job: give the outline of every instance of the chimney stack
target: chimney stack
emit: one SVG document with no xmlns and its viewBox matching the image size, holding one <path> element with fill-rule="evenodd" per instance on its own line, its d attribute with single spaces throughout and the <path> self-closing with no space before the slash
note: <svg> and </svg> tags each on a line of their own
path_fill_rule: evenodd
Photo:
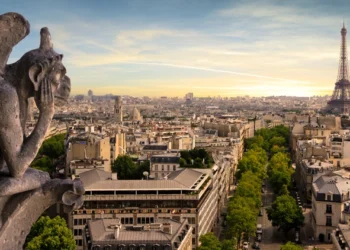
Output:
<svg viewBox="0 0 350 250">
<path fill-rule="evenodd" d="M 169 233 L 168 234 L 172 235 L 172 227 L 171 223 L 163 223 L 163 227 L 162 225 L 163 229 L 164 234 L 165 233 Z"/>
<path fill-rule="evenodd" d="M 114 235 L 115 239 L 118 239 L 119 238 L 120 230 L 120 226 L 118 225 L 119 226 L 115 226 Z"/>
</svg>

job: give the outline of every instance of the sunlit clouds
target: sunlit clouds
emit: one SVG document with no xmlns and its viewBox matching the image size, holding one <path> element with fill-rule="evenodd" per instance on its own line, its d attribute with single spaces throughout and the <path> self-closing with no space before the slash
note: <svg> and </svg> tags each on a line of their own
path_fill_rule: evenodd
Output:
<svg viewBox="0 0 350 250">
<path fill-rule="evenodd" d="M 95 3 L 84 2 L 79 8 L 72 8 L 76 3 L 65 2 L 51 6 L 57 13 L 49 16 L 31 14 L 24 3 L 17 11 L 17 6 L 7 3 L 9 10 L 21 12 L 32 24 L 31 35 L 15 48 L 10 60 L 14 61 L 28 50 L 38 46 L 40 28 L 46 25 L 50 29 L 55 49 L 64 55 L 64 62 L 72 81 L 72 90 L 74 94 L 85 93 L 92 88 L 95 94 L 115 94 L 141 96 L 182 96 L 188 92 L 193 92 L 197 96 L 226 96 L 249 95 L 253 96 L 286 95 L 308 96 L 331 94 L 336 79 L 339 56 L 340 32 L 342 17 L 346 15 L 344 5 L 350 5 L 346 1 L 335 4 L 317 0 L 306 1 L 268 1 L 223 1 L 216 4 L 212 1 L 165 1 L 130 1 L 130 5 L 119 2 L 99 5 Z M 44 4 L 41 11 L 45 12 Z"/>
</svg>

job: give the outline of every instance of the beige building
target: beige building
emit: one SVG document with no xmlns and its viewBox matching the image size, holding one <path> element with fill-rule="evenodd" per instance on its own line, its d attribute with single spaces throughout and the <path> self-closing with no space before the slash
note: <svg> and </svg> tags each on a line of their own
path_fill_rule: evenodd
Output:
<svg viewBox="0 0 350 250">
<path fill-rule="evenodd" d="M 175 171 L 180 170 L 180 163 L 179 165 L 180 158 L 179 154 L 169 153 L 167 154 L 155 155 L 151 156 L 150 161 L 150 176 L 151 176 L 155 179 L 162 179 L 164 178 L 172 172 Z"/>
<path fill-rule="evenodd" d="M 174 171 L 169 175 L 167 180 L 118 180 L 110 173 L 102 171 L 96 169 L 80 174 L 80 178 L 84 185 L 85 189 L 84 202 L 83 207 L 73 212 L 69 221 L 69 225 L 73 230 L 75 239 L 79 249 L 83 249 L 83 231 L 86 224 L 89 220 L 101 218 L 101 216 L 106 219 L 113 219 L 120 218 L 122 225 L 145 224 L 155 223 L 159 219 L 171 219 L 180 222 L 185 218 L 193 229 L 192 239 L 193 249 L 197 248 L 200 235 L 210 232 L 217 227 L 218 217 L 217 205 L 218 201 L 218 194 L 217 190 L 213 190 L 213 181 L 209 174 L 199 172 L 195 170 L 186 168 L 178 171 Z"/>
<path fill-rule="evenodd" d="M 296 169 L 296 178 L 298 185 L 299 189 L 302 193 L 307 201 L 311 201 L 312 195 L 312 187 L 314 180 L 314 178 L 318 176 L 318 174 L 322 173 L 325 174 L 325 173 L 333 171 L 333 164 L 327 161 L 318 160 L 314 159 L 303 159 Z"/>
<path fill-rule="evenodd" d="M 347 206 L 350 200 L 350 180 L 333 174 L 329 174 L 325 175 L 320 175 L 317 179 L 315 176 L 312 188 L 312 225 L 314 232 L 314 237 L 318 239 L 322 233 L 326 242 L 331 242 L 331 237 L 332 231 L 337 227 L 339 223 L 344 221 L 344 217 L 343 212 Z"/>
<path fill-rule="evenodd" d="M 116 219 L 99 219 L 88 221 L 87 225 L 84 231 L 84 250 L 110 250 L 114 249 L 121 250 L 146 250 L 150 249 L 155 250 L 192 250 L 192 228 L 188 223 L 186 219 L 180 222 L 169 219 L 158 219 L 155 223 L 126 225 L 122 224 L 120 218 Z"/>
<path fill-rule="evenodd" d="M 73 160 L 94 159 L 98 159 L 103 160 L 104 171 L 111 172 L 111 153 L 110 138 L 104 135 L 92 132 L 85 132 L 77 135 L 73 137 L 69 138 L 68 146 L 66 152 L 66 160 L 68 169 L 70 164 Z M 68 170 L 67 174 L 71 174 Z"/>
</svg>

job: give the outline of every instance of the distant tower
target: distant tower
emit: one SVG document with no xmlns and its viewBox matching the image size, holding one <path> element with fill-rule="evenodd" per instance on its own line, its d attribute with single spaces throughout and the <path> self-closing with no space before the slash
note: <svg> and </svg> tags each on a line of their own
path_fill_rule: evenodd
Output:
<svg viewBox="0 0 350 250">
<path fill-rule="evenodd" d="M 88 98 L 92 103 L 93 95 L 93 91 L 90 89 L 88 92 Z"/>
<path fill-rule="evenodd" d="M 341 48 L 339 65 L 337 81 L 335 84 L 335 88 L 331 99 L 328 103 L 328 109 L 332 110 L 339 113 L 348 113 L 350 110 L 350 84 L 348 74 L 348 63 L 347 56 L 346 41 L 346 37 L 347 31 L 344 24 L 341 30 L 341 37 L 342 35 L 341 44 Z"/>
<path fill-rule="evenodd" d="M 116 96 L 114 108 L 114 112 L 115 118 L 117 123 L 121 123 L 123 122 L 122 105 L 122 100 L 121 96 Z"/>
</svg>

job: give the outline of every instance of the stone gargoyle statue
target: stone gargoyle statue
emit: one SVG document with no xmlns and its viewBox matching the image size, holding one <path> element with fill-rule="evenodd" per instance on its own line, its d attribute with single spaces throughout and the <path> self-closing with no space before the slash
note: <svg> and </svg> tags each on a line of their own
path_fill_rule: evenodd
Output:
<svg viewBox="0 0 350 250">
<path fill-rule="evenodd" d="M 83 203 L 84 188 L 80 180 L 73 180 L 51 179 L 48 173 L 29 168 L 31 163 L 37 155 L 54 114 L 54 107 L 66 104 L 70 93 L 70 80 L 66 73 L 66 69 L 62 63 L 63 55 L 54 52 L 53 46 L 48 28 L 42 28 L 40 34 L 40 48 L 27 52 L 16 62 L 12 64 L 6 64 L 13 47 L 29 34 L 30 26 L 27 20 L 18 13 L 7 13 L 0 16 L 0 145 L 0 249 L 5 250 L 22 249 L 23 245 L 32 225 L 46 209 L 56 203 L 62 203 L 67 211 L 79 208 Z M 40 114 L 36 126 L 32 133 L 26 137 L 25 125 L 27 117 L 29 98 L 34 98 Z"/>
</svg>

